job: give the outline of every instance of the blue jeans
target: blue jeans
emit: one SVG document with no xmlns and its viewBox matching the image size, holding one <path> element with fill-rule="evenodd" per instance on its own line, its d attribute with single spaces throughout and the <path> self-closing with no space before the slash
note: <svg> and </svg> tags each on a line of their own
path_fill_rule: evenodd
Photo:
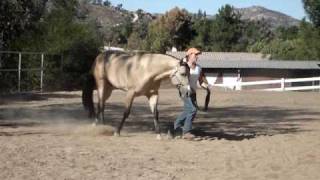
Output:
<svg viewBox="0 0 320 180">
<path fill-rule="evenodd" d="M 179 115 L 174 124 L 174 129 L 177 130 L 178 128 L 182 128 L 183 129 L 183 133 L 186 133 L 192 130 L 192 123 L 196 115 L 197 111 L 197 109 L 195 105 L 194 99 L 189 96 L 188 96 L 180 98 L 183 100 L 184 104 L 184 108 L 183 112 Z"/>
</svg>

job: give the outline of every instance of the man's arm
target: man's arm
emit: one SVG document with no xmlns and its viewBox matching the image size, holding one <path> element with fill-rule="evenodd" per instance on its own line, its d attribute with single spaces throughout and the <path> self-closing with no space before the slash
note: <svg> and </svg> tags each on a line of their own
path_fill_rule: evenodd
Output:
<svg viewBox="0 0 320 180">
<path fill-rule="evenodd" d="M 209 84 L 204 73 L 201 71 L 199 78 L 199 83 L 202 88 L 206 90 L 207 94 L 205 99 L 204 110 L 205 111 L 209 110 L 208 109 L 208 105 L 210 101 L 211 92 L 209 86 Z"/>
</svg>

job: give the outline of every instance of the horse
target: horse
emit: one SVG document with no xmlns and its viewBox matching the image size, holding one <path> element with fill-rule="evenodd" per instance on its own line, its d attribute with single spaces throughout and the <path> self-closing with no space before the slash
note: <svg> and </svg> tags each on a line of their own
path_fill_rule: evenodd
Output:
<svg viewBox="0 0 320 180">
<path fill-rule="evenodd" d="M 189 85 L 189 68 L 187 64 L 181 60 L 169 55 L 148 53 L 136 53 L 132 54 L 120 51 L 106 51 L 97 56 L 93 64 L 88 78 L 82 94 L 82 100 L 84 107 L 89 113 L 89 117 L 95 117 L 94 125 L 101 124 L 105 124 L 104 115 L 104 110 L 105 102 L 110 96 L 113 90 L 118 89 L 122 90 L 126 92 L 125 103 L 125 110 L 121 121 L 114 133 L 115 136 L 119 136 L 124 123 L 129 114 L 134 98 L 140 96 L 146 96 L 148 99 L 150 108 L 154 118 L 154 126 L 157 134 L 157 138 L 161 138 L 158 117 L 158 108 L 157 110 L 158 98 L 160 85 L 162 80 L 170 78 L 172 84 L 179 88 L 183 88 L 186 89 Z M 97 109 L 97 113 L 95 113 L 93 98 L 93 92 L 96 86 L 97 90 L 98 100 Z"/>
</svg>

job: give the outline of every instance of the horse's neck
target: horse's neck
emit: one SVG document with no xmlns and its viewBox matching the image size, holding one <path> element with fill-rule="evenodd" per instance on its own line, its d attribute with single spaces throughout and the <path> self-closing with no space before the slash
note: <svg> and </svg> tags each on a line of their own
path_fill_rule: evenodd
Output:
<svg viewBox="0 0 320 180">
<path fill-rule="evenodd" d="M 158 80 L 168 78 L 177 67 L 179 63 L 179 60 L 176 59 L 169 56 L 164 56 L 163 59 L 159 59 L 158 61 L 162 62 L 156 67 L 154 67 L 158 70 L 155 75 L 157 77 L 154 79 Z"/>
<path fill-rule="evenodd" d="M 179 60 L 170 56 L 166 55 L 161 55 L 158 60 L 159 61 L 163 63 L 162 65 L 165 67 L 163 68 L 172 69 L 178 66 L 179 62 Z"/>
</svg>

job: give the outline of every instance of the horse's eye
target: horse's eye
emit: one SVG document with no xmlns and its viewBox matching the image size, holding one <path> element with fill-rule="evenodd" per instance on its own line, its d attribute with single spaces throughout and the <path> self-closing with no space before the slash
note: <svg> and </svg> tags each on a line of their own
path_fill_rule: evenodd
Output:
<svg viewBox="0 0 320 180">
<path fill-rule="evenodd" d="M 181 66 L 183 67 L 180 67 L 179 72 L 181 75 L 186 75 L 186 71 L 187 72 L 185 67 Z"/>
</svg>

